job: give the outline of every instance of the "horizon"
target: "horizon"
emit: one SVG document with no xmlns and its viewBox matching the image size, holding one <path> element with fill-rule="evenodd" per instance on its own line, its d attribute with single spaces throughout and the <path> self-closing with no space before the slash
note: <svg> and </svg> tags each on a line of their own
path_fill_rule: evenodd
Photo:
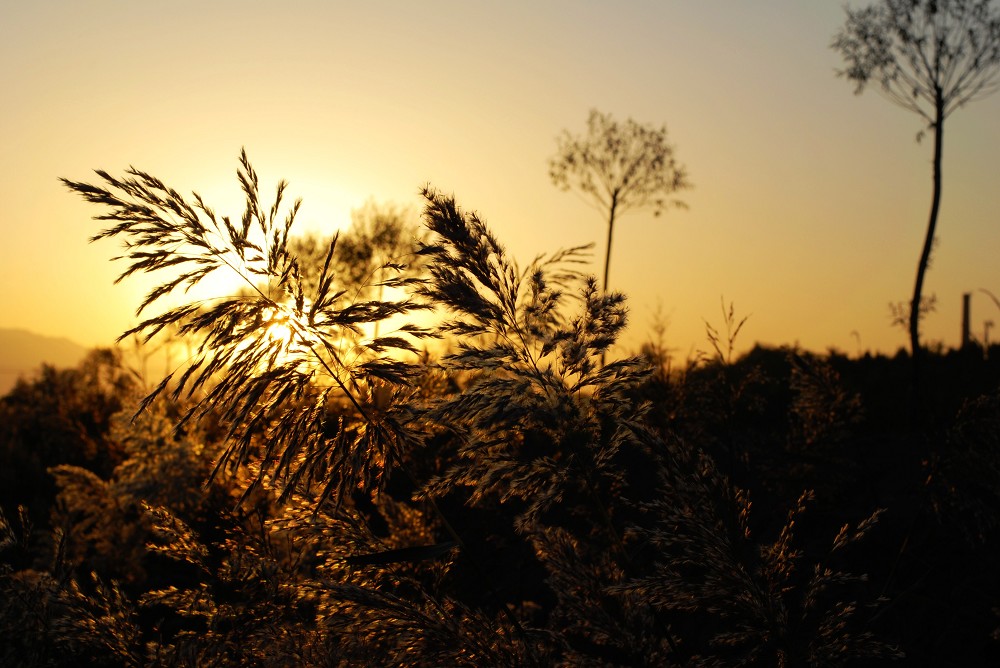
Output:
<svg viewBox="0 0 1000 668">
<path fill-rule="evenodd" d="M 304 198 L 299 232 L 341 230 L 368 199 L 418 208 L 417 191 L 425 182 L 454 195 L 462 209 L 478 212 L 522 265 L 538 253 L 594 242 L 593 275 L 601 273 L 607 222 L 580 198 L 552 186 L 546 171 L 561 132 L 581 133 L 591 108 L 658 127 L 663 125 L 695 188 L 679 193 L 690 209 L 631 213 L 616 224 L 610 286 L 629 297 L 630 323 L 621 348 L 634 351 L 652 336 L 658 309 L 666 321 L 665 342 L 679 360 L 706 346 L 705 323 L 721 326 L 720 300 L 749 318 L 737 346 L 740 353 L 759 345 L 891 355 L 908 345 L 904 331 L 890 323 L 889 303 L 909 299 L 931 197 L 931 141 L 915 142 L 922 121 L 870 90 L 859 96 L 834 71 L 843 64 L 828 44 L 845 19 L 842 7 L 774 0 L 751 7 L 736 2 L 618 6 L 562 2 L 481 7 L 447 2 L 353 7 L 306 2 L 282 9 L 176 2 L 169 15 L 152 6 L 60 3 L 5 7 L 0 22 L 0 77 L 8 92 L 0 133 L 7 150 L 0 158 L 1 225 L 9 237 L 0 257 L 0 325 L 68 339 L 87 347 L 108 345 L 134 322 L 133 312 L 150 283 L 145 278 L 112 285 L 123 266 L 109 261 L 120 250 L 116 242 L 86 243 L 100 229 L 99 212 L 62 187 L 57 177 L 93 182 L 95 167 L 119 175 L 132 164 L 183 192 L 197 191 L 221 214 L 239 215 L 241 200 L 235 174 L 240 147 L 245 146 L 267 192 L 284 177 L 291 198 Z M 1000 194 L 991 183 L 1000 169 L 1000 95 L 994 94 L 954 113 L 945 128 L 942 208 L 936 249 L 924 294 L 937 296 L 937 308 L 923 326 L 925 344 L 959 345 L 962 293 L 972 293 L 972 331 L 977 337 L 1000 313 L 978 290 L 1000 291 L 991 250 L 1000 247 Z"/>
</svg>

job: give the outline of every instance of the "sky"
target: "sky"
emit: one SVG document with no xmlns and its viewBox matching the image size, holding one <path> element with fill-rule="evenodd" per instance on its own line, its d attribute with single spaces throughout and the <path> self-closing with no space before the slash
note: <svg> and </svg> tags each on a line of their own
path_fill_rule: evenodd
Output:
<svg viewBox="0 0 1000 668">
<path fill-rule="evenodd" d="M 616 223 L 609 283 L 629 296 L 630 328 L 622 349 L 637 349 L 662 324 L 664 343 L 681 359 L 707 348 L 705 325 L 722 326 L 722 303 L 748 318 L 737 345 L 797 345 L 814 351 L 893 352 L 908 343 L 905 332 L 891 323 L 889 304 L 910 298 L 930 202 L 932 142 L 916 142 L 922 121 L 871 90 L 855 97 L 852 84 L 835 75 L 842 62 L 828 45 L 845 18 L 841 1 L 737 0 L 426 2 L 86 2 L 43 0 L 0 5 L 0 328 L 22 328 L 88 345 L 106 345 L 134 323 L 134 310 L 150 283 L 133 279 L 116 286 L 118 241 L 87 242 L 102 226 L 90 218 L 102 212 L 64 189 L 57 177 L 94 181 L 97 167 L 119 175 L 131 165 L 158 176 L 183 193 L 198 191 L 217 211 L 239 217 L 242 207 L 236 172 L 240 150 L 245 146 L 266 190 L 283 178 L 303 201 L 299 231 L 331 232 L 349 225 L 351 210 L 370 200 L 420 207 L 419 188 L 428 183 L 482 216 L 513 255 L 525 263 L 539 253 L 594 241 L 594 275 L 602 273 L 607 219 L 581 197 L 552 186 L 547 169 L 562 130 L 581 133 L 590 109 L 666 128 L 694 188 L 682 194 L 688 210 L 628 213 Z M 959 344 L 962 292 L 972 292 L 972 328 L 981 337 L 985 320 L 1000 322 L 1000 311 L 980 289 L 1000 294 L 1000 186 L 1000 93 L 955 112 L 945 124 L 943 199 L 935 253 L 924 291 L 938 300 L 924 327 L 925 341 Z"/>
</svg>

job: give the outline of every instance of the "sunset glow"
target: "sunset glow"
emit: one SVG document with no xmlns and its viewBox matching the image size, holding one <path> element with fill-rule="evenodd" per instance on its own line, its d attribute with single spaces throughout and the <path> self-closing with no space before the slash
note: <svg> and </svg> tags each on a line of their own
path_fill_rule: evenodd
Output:
<svg viewBox="0 0 1000 668">
<path fill-rule="evenodd" d="M 61 3 L 9 5 L 0 12 L 0 78 L 6 91 L 0 126 L 1 224 L 7 236 L 0 261 L 3 324 L 93 345 L 108 343 L 134 322 L 133 309 L 149 285 L 138 279 L 115 287 L 114 244 L 85 242 L 99 227 L 87 205 L 64 191 L 56 177 L 88 179 L 96 167 L 117 173 L 133 164 L 186 193 L 196 189 L 219 214 L 240 217 L 242 196 L 233 177 L 240 148 L 245 146 L 267 194 L 282 177 L 290 182 L 288 196 L 305 200 L 297 227 L 328 234 L 349 224 L 351 210 L 371 198 L 420 208 L 416 192 L 426 183 L 454 194 L 462 207 L 480 213 L 523 264 L 539 253 L 594 242 L 594 274 L 601 273 L 606 227 L 600 212 L 550 184 L 546 168 L 559 132 L 582 130 L 590 108 L 667 128 L 694 187 L 682 196 L 689 210 L 628 213 L 616 226 L 610 286 L 629 295 L 632 324 L 622 349 L 633 350 L 649 339 L 657 311 L 666 319 L 665 343 L 682 359 L 705 347 L 705 321 L 718 324 L 720 298 L 750 316 L 739 346 L 793 344 L 816 350 L 893 352 L 907 342 L 903 331 L 891 325 L 889 304 L 909 298 L 930 199 L 930 145 L 914 141 L 921 122 L 871 92 L 857 98 L 835 72 L 842 65 L 828 43 L 844 17 L 839 3 L 670 3 L 621 6 L 610 3 L 509 3 L 492 7 L 459 3 L 356 5 L 301 3 L 286 8 L 176 2 L 167 13 L 146 4 Z M 1000 94 L 959 109 L 949 121 L 939 242 L 926 289 L 938 302 L 925 327 L 927 342 L 957 345 L 962 293 L 971 291 L 974 331 L 995 314 L 979 289 L 1000 290 L 993 251 L 1000 246 L 1000 193 L 993 183 L 1000 167 Z"/>
</svg>

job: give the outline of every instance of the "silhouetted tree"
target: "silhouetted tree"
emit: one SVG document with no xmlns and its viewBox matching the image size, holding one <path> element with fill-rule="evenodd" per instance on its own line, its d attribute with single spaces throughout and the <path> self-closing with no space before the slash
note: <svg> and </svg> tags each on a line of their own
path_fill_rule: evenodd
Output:
<svg viewBox="0 0 1000 668">
<path fill-rule="evenodd" d="M 337 289 L 344 292 L 348 299 L 384 299 L 384 279 L 404 275 L 411 278 L 421 275 L 423 257 L 415 253 L 418 244 L 427 238 L 414 211 L 390 202 L 380 203 L 371 198 L 360 208 L 351 211 L 352 224 L 347 230 L 337 234 L 332 258 L 334 274 L 337 278 Z M 332 239 L 315 233 L 289 239 L 289 249 L 297 257 L 303 283 L 316 287 Z M 374 324 L 374 336 L 379 337 L 379 322 Z"/>
<path fill-rule="evenodd" d="M 842 55 L 848 66 L 837 73 L 856 84 L 855 93 L 860 94 L 870 81 L 878 82 L 881 91 L 890 101 L 921 116 L 934 134 L 933 191 L 927 231 L 918 265 L 908 323 L 915 373 L 919 368 L 919 328 L 924 280 L 932 249 L 940 204 L 943 126 L 945 118 L 957 108 L 997 89 L 1000 60 L 1000 12 L 991 0 L 884 0 L 866 8 L 846 9 L 847 19 L 831 46 Z"/>
<path fill-rule="evenodd" d="M 586 136 L 575 136 L 566 131 L 557 139 L 557 155 L 550 160 L 550 173 L 553 183 L 564 190 L 577 189 L 602 210 L 608 212 L 608 233 L 603 286 L 607 291 L 612 238 L 616 216 L 633 209 L 651 208 L 658 217 L 669 205 L 684 206 L 683 202 L 668 199 L 675 191 L 690 187 L 685 168 L 675 161 L 673 145 L 668 143 L 666 126 L 659 128 L 640 124 L 630 118 L 619 124 L 610 115 L 591 109 Z"/>
<path fill-rule="evenodd" d="M 414 254 L 417 242 L 421 240 L 423 232 L 415 213 L 411 210 L 392 203 L 384 203 L 368 200 L 363 206 L 351 212 L 351 226 L 338 235 L 332 259 L 340 288 L 358 296 L 367 296 L 371 293 L 381 293 L 377 285 L 391 265 L 406 265 L 408 274 L 418 273 L 421 257 Z M 331 240 L 316 233 L 289 239 L 289 246 L 298 259 L 302 280 L 308 284 L 315 284 L 322 269 Z"/>
<path fill-rule="evenodd" d="M 0 399 L 0 504 L 12 509 L 21 503 L 42 510 L 51 502 L 52 487 L 45 472 L 48 467 L 64 464 L 79 466 L 106 475 L 121 461 L 122 452 L 108 438 L 113 416 L 135 398 L 136 380 L 122 366 L 119 354 L 109 349 L 95 349 L 74 369 L 58 369 L 44 364 L 37 378 L 30 380 L 20 379 L 10 393 Z"/>
</svg>

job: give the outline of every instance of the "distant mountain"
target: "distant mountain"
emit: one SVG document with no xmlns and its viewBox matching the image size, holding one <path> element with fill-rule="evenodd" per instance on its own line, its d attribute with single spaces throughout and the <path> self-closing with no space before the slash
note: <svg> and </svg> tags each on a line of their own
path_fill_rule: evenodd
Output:
<svg viewBox="0 0 1000 668">
<path fill-rule="evenodd" d="M 56 338 L 44 336 L 21 329 L 10 329 L 0 328 L 0 395 L 6 394 L 14 385 L 19 376 L 29 375 L 37 370 L 44 362 L 59 368 L 76 366 L 90 350 L 65 338 Z"/>
</svg>

